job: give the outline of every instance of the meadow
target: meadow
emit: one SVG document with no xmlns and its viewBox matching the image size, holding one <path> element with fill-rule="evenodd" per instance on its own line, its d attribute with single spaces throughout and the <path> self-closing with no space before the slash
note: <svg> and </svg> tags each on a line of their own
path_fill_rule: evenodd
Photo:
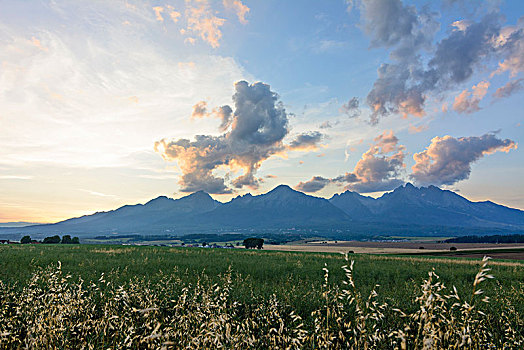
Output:
<svg viewBox="0 0 524 350">
<path fill-rule="evenodd" d="M 351 254 L 346 257 L 341 254 L 216 249 L 93 245 L 68 246 L 54 245 L 0 245 L 0 348 L 137 348 L 333 348 L 397 348 L 401 349 L 436 348 L 522 348 L 524 341 L 524 264 L 516 261 L 452 258 Z"/>
</svg>

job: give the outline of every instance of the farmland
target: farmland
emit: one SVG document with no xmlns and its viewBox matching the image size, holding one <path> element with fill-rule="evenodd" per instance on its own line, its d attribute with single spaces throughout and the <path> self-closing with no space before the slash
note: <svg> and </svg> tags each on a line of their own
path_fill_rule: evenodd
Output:
<svg viewBox="0 0 524 350">
<path fill-rule="evenodd" d="M 511 259 L 524 260 L 524 243 L 518 243 L 495 244 L 489 243 L 444 243 L 433 238 L 418 238 L 407 240 L 403 237 L 398 241 L 391 240 L 383 241 L 356 241 L 304 240 L 281 245 L 266 245 L 265 249 L 270 250 L 304 252 L 344 253 L 349 252 L 371 254 L 424 254 L 453 256 L 474 257 L 481 258 L 485 255 L 502 259 Z M 449 251 L 452 247 L 457 248 L 456 252 Z"/>
<path fill-rule="evenodd" d="M 93 245 L 68 246 L 50 245 L 0 246 L 0 274 L 2 298 L 0 302 L 0 347 L 7 348 L 22 344 L 37 348 L 50 342 L 60 348 L 73 348 L 90 343 L 99 347 L 168 348 L 180 345 L 196 348 L 220 346 L 233 347 L 306 347 L 343 348 L 358 338 L 357 347 L 389 348 L 401 345 L 403 339 L 410 347 L 427 338 L 444 347 L 458 345 L 465 339 L 476 344 L 506 345 L 510 348 L 518 348 L 524 336 L 524 264 L 518 261 L 496 260 L 489 263 L 491 271 L 478 274 L 482 260 L 417 256 L 349 254 L 348 260 L 354 260 L 354 267 L 340 254 L 271 251 Z M 412 331 L 414 324 L 424 324 L 427 329 L 418 333 Z M 435 339 L 437 333 L 449 332 L 449 339 Z M 467 335 L 457 333 L 462 327 L 476 330 Z M 494 279 L 487 278 L 479 283 L 484 274 L 494 275 Z M 490 297 L 490 303 L 481 301 L 486 296 Z M 427 319 L 429 311 L 436 313 Z M 473 294 L 481 288 L 483 293 Z"/>
</svg>

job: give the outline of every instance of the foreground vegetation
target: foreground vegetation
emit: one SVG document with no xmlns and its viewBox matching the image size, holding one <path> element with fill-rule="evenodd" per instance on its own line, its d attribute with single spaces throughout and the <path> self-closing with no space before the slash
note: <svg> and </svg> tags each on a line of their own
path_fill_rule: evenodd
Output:
<svg viewBox="0 0 524 350">
<path fill-rule="evenodd" d="M 0 348 L 181 348 L 389 348 L 522 348 L 524 335 L 524 272 L 521 263 L 498 261 L 490 264 L 494 271 L 488 271 L 487 261 L 412 257 L 363 256 L 353 255 L 346 260 L 340 255 L 253 251 L 143 247 L 79 246 L 12 246 L 0 248 Z"/>
</svg>

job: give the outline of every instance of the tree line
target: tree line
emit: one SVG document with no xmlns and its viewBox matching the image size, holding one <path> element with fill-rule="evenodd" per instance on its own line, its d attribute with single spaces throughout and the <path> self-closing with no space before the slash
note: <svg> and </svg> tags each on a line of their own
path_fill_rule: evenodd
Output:
<svg viewBox="0 0 524 350">
<path fill-rule="evenodd" d="M 22 244 L 40 243 L 47 244 L 80 244 L 79 238 L 77 237 L 72 237 L 69 235 L 65 235 L 61 238 L 57 235 L 54 236 L 46 237 L 41 241 L 34 240 L 29 236 L 23 236 L 20 242 Z"/>
<path fill-rule="evenodd" d="M 498 235 L 476 236 L 466 236 L 449 239 L 444 242 L 448 243 L 492 243 L 496 244 L 505 243 L 524 243 L 524 234 L 513 234 L 511 235 Z"/>
</svg>

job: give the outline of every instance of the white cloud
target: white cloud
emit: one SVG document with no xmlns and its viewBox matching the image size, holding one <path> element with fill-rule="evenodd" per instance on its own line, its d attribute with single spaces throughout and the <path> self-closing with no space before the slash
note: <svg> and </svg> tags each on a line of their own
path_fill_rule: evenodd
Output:
<svg viewBox="0 0 524 350">
<path fill-rule="evenodd" d="M 213 100 L 227 101 L 231 99 L 232 83 L 244 78 L 252 79 L 234 59 L 229 57 L 179 54 L 176 45 L 183 46 L 183 42 L 173 44 L 173 52 L 167 53 L 156 39 L 162 33 L 152 32 L 142 36 L 141 27 L 154 23 L 154 18 L 143 18 L 140 14 L 129 19 L 140 26 L 122 26 L 122 21 L 139 10 L 108 5 L 107 11 L 95 11 L 88 7 L 77 6 L 87 21 L 79 24 L 76 32 L 70 31 L 55 23 L 47 25 L 46 29 L 26 23 L 3 25 L 0 31 L 0 114 L 0 163 L 10 165 L 39 162 L 86 167 L 109 166 L 129 166 L 132 161 L 127 155 L 140 150 L 151 150 L 156 139 L 165 136 L 165 129 L 173 130 L 172 137 L 189 137 L 196 133 L 215 130 L 212 123 L 191 123 L 186 117 L 194 102 L 205 96 L 213 96 Z M 39 9 L 48 12 L 42 17 L 69 16 L 69 12 L 61 7 Z M 93 25 L 94 18 L 100 22 Z"/>
</svg>

